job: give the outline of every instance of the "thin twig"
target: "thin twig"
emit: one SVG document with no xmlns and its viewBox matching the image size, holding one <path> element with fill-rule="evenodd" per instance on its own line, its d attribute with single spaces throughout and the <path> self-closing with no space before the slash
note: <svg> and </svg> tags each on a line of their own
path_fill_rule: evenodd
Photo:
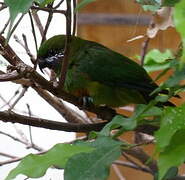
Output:
<svg viewBox="0 0 185 180">
<path fill-rule="evenodd" d="M 32 13 L 29 11 L 30 22 L 31 24 L 33 37 L 34 39 L 36 51 L 37 53 L 38 48 L 36 35 L 35 28 L 32 16 Z"/>
<path fill-rule="evenodd" d="M 7 105 L 10 107 L 9 101 L 8 103 L 0 93 L 0 98 L 4 103 L 0 108 L 1 109 Z"/>
<path fill-rule="evenodd" d="M 87 123 L 87 120 L 86 120 L 82 117 L 79 115 L 73 113 L 62 103 L 63 102 L 58 99 L 59 98 L 55 98 L 55 97 L 50 95 L 47 91 L 42 89 L 42 88 L 37 87 L 33 87 L 35 91 L 53 107 L 69 122 L 76 123 Z"/>
<path fill-rule="evenodd" d="M 9 158 L 13 158 L 11 159 L 16 158 L 18 158 L 16 156 L 12 155 L 2 152 L 0 152 L 0 156 L 8 157 Z"/>
<path fill-rule="evenodd" d="M 31 52 L 28 46 L 27 39 L 25 34 L 22 34 L 23 39 L 24 43 L 24 45 L 26 52 L 30 58 L 31 61 L 34 65 L 35 63 L 36 59 L 35 59 L 33 54 Z"/>
<path fill-rule="evenodd" d="M 21 78 L 23 76 L 20 74 L 15 70 L 16 71 L 12 71 L 12 72 L 0 75 L 0 82 L 3 82 L 16 80 Z"/>
<path fill-rule="evenodd" d="M 142 170 L 143 167 L 141 165 L 137 163 L 129 157 L 126 153 L 122 153 L 123 157 L 128 161 L 134 165 L 139 169 Z M 150 172 L 151 172 L 151 171 L 150 170 Z"/>
<path fill-rule="evenodd" d="M 0 33 L 2 35 L 8 26 L 10 22 L 10 17 L 7 22 L 5 24 L 3 28 Z"/>
<path fill-rule="evenodd" d="M 28 147 L 30 147 L 38 151 L 43 151 L 43 148 L 42 148 L 35 144 L 31 144 L 33 145 L 31 147 L 30 144 L 28 142 L 17 137 L 12 136 L 12 135 L 2 131 L 0 131 L 0 134 L 4 135 L 14 140 L 15 141 L 19 142 L 27 146 Z"/>
<path fill-rule="evenodd" d="M 149 39 L 148 35 L 142 44 L 141 55 L 140 63 L 141 61 L 141 66 L 145 65 L 144 64 L 144 61 L 147 50 L 149 44 L 150 38 Z"/>
<path fill-rule="evenodd" d="M 24 62 L 20 59 L 12 48 L 7 44 L 6 45 L 6 40 L 1 34 L 0 36 L 0 50 L 1 54 L 11 65 L 15 66 L 19 64 L 24 64 Z"/>
<path fill-rule="evenodd" d="M 14 93 L 14 95 L 7 101 L 2 97 L 0 98 L 6 103 L 4 105 L 0 107 L 0 109 L 1 109 L 8 105 L 10 107 L 12 106 L 10 104 L 11 102 L 16 96 L 19 92 L 20 86 Z M 4 99 L 5 100 L 3 100 L 3 99 Z"/>
<path fill-rule="evenodd" d="M 76 33 L 77 21 L 77 12 L 74 12 L 76 7 L 76 1 L 78 0 L 73 0 L 73 29 L 72 34 L 74 37 Z"/>
<path fill-rule="evenodd" d="M 52 20 L 53 16 L 53 12 L 51 11 L 50 11 L 48 16 L 46 24 L 44 30 L 41 42 L 41 45 L 46 39 L 46 35 L 49 28 L 49 26 Z M 48 7 L 52 9 L 53 3 Z"/>
<path fill-rule="evenodd" d="M 149 168 L 141 166 L 138 166 L 130 162 L 126 162 L 119 160 L 116 161 L 112 163 L 114 164 L 127 167 L 141 171 L 148 173 L 153 174 L 151 170 Z"/>
<path fill-rule="evenodd" d="M 64 52 L 64 56 L 62 64 L 60 77 L 59 80 L 59 88 L 61 88 L 62 89 L 64 85 L 67 72 L 68 66 L 68 59 L 70 51 L 70 47 L 71 35 L 71 0 L 67 0 L 66 3 L 67 3 L 66 20 L 66 38 Z"/>
<path fill-rule="evenodd" d="M 158 170 L 156 161 L 154 160 L 146 153 L 140 148 L 139 147 L 135 147 L 128 150 L 125 150 L 125 154 L 126 153 L 137 159 L 142 163 L 145 165 L 146 165 L 150 168 L 153 173 L 153 174 L 157 172 Z"/>
<path fill-rule="evenodd" d="M 40 10 L 48 12 L 57 13 L 61 14 L 65 14 L 67 12 L 65 10 L 61 10 L 53 9 L 54 8 L 50 9 L 52 8 L 42 7 L 38 7 L 32 6 L 31 9 L 34 10 Z"/>
<path fill-rule="evenodd" d="M 32 15 L 37 27 L 38 27 L 39 31 L 41 35 L 41 37 L 43 37 L 44 31 L 44 29 L 41 22 L 36 10 L 32 10 Z"/>
<path fill-rule="evenodd" d="M 58 5 L 53 8 L 55 9 L 52 9 L 45 7 L 31 6 L 30 9 L 35 10 L 39 11 L 38 10 L 49 12 L 53 11 L 51 12 L 56 13 L 65 14 L 65 10 L 58 10 L 56 9 L 60 6 L 63 1 L 63 0 L 62 1 L 60 4 L 60 1 Z M 1 5 L 0 10 L 0 11 L 8 7 L 6 5 L 4 2 L 0 2 Z"/>
<path fill-rule="evenodd" d="M 114 164 L 112 166 L 115 172 L 119 179 L 120 180 L 126 180 L 125 177 L 124 178 L 118 167 Z"/>
<path fill-rule="evenodd" d="M 14 32 L 18 26 L 25 14 L 23 13 L 16 23 L 11 30 L 8 38 L 10 38 L 11 36 Z M 10 26 L 11 28 L 11 24 L 10 22 Z M 9 39 L 6 40 L 8 41 Z"/>
<path fill-rule="evenodd" d="M 22 36 L 24 42 L 23 42 L 19 39 L 17 35 L 14 35 L 14 37 L 15 41 L 23 47 L 27 54 L 29 56 L 32 63 L 35 64 L 35 60 L 36 61 L 33 54 L 31 52 L 28 47 L 28 45 L 26 37 L 23 33 Z"/>
<path fill-rule="evenodd" d="M 23 87 L 22 91 L 19 96 L 14 102 L 9 109 L 9 111 L 11 111 L 19 101 L 25 94 L 28 88 L 29 87 Z"/>
<path fill-rule="evenodd" d="M 60 7 L 60 6 L 64 1 L 65 0 L 61 0 L 55 7 L 54 5 L 54 9 L 56 9 Z"/>
<path fill-rule="evenodd" d="M 31 127 L 32 126 L 29 126 L 29 130 L 30 142 L 31 147 L 32 147 L 34 143 L 33 142 L 32 134 Z M 29 104 L 26 104 L 28 111 L 29 117 L 33 116 L 32 115 L 31 110 Z"/>
<path fill-rule="evenodd" d="M 0 166 L 6 165 L 9 164 L 22 160 L 25 156 L 23 157 L 19 157 L 9 160 L 1 162 L 0 161 Z M 39 155 L 47 152 L 48 151 L 44 151 L 37 153 L 37 155 Z"/>
</svg>

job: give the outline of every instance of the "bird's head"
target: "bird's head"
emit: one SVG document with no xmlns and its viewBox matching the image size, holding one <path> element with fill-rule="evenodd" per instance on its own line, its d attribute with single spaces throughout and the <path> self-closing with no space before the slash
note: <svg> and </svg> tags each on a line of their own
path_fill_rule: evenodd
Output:
<svg viewBox="0 0 185 180">
<path fill-rule="evenodd" d="M 37 58 L 39 67 L 42 72 L 43 72 L 42 70 L 47 67 L 50 69 L 52 69 L 58 74 L 61 68 L 62 60 L 64 56 L 64 52 L 66 36 L 64 35 L 56 35 L 49 39 L 44 42 L 40 47 L 37 54 Z M 75 56 L 84 45 L 85 43 L 86 45 L 86 41 L 74 36 L 71 37 L 70 48 L 70 52 L 69 56 L 71 57 Z"/>
<path fill-rule="evenodd" d="M 65 37 L 64 35 L 57 35 L 45 41 L 40 47 L 37 54 L 37 58 L 39 67 L 42 72 L 43 72 L 43 69 L 47 67 L 47 68 L 52 69 L 56 72 L 58 72 L 59 69 L 61 69 L 62 60 L 64 56 Z"/>
<path fill-rule="evenodd" d="M 57 52 L 53 53 L 48 53 L 50 54 L 46 57 L 38 57 L 38 62 L 39 68 L 41 71 L 42 73 L 43 71 L 43 69 L 47 67 L 48 68 L 54 70 L 56 73 L 61 67 L 62 62 L 64 55 L 64 53 L 62 52 Z"/>
</svg>

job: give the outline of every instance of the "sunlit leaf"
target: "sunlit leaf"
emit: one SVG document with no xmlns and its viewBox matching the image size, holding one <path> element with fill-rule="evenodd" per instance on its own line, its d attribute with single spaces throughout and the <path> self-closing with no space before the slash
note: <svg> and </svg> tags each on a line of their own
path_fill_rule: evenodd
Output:
<svg viewBox="0 0 185 180">
<path fill-rule="evenodd" d="M 172 53 L 169 49 L 167 49 L 163 52 L 162 52 L 157 49 L 153 49 L 149 51 L 146 55 L 144 61 L 144 67 L 147 72 L 151 72 L 155 71 L 162 70 L 169 68 L 171 66 L 171 62 L 174 57 Z M 140 56 L 137 56 L 138 59 L 140 59 Z"/>
<path fill-rule="evenodd" d="M 22 174 L 32 178 L 37 178 L 43 176 L 46 172 L 48 168 L 52 166 L 56 166 L 62 168 L 64 168 L 69 158 L 75 154 L 83 152 L 89 152 L 95 149 L 92 147 L 87 146 L 83 145 L 60 144 L 59 144 L 56 145 L 46 153 L 41 155 L 37 155 L 31 154 L 27 156 L 19 163 L 17 167 L 10 172 L 6 179 L 6 180 L 10 180 L 16 177 L 17 175 Z"/>
</svg>

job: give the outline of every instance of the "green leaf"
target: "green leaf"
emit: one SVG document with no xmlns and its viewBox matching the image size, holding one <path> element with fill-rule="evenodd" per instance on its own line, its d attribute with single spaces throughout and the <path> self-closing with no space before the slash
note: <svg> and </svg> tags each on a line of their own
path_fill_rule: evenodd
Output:
<svg viewBox="0 0 185 180">
<path fill-rule="evenodd" d="M 159 116 L 162 114 L 162 110 L 158 107 L 153 106 L 152 102 L 151 104 L 147 105 L 141 104 L 137 105 L 137 106 L 134 113 L 131 117 L 127 118 L 123 117 L 125 116 L 118 115 L 113 118 L 112 121 L 107 124 L 98 134 L 100 136 L 109 136 L 111 131 L 111 130 L 119 128 L 120 130 L 113 136 L 115 137 L 120 136 L 123 132 L 128 131 L 134 130 L 136 127 L 138 122 L 141 122 L 139 121 L 144 119 L 142 118 L 154 116 Z"/>
<path fill-rule="evenodd" d="M 161 5 L 165 6 L 169 6 L 172 7 L 177 3 L 181 1 L 179 0 L 163 0 L 163 4 Z"/>
<path fill-rule="evenodd" d="M 64 168 L 69 158 L 75 154 L 83 152 L 89 152 L 94 150 L 94 148 L 88 146 L 82 145 L 62 144 L 58 144 L 56 145 L 46 153 L 41 155 L 36 155 L 32 154 L 28 155 L 19 163 L 17 167 L 10 172 L 6 178 L 6 180 L 10 180 L 16 177 L 17 175 L 22 174 L 23 174 L 31 178 L 37 178 L 43 176 L 48 168 L 52 166 L 56 166 L 62 168 Z"/>
<path fill-rule="evenodd" d="M 9 8 L 10 15 L 11 21 L 14 21 L 16 17 L 19 13 L 24 13 L 28 12 L 28 11 L 32 4 L 34 0 L 15 0 L 17 1 L 13 0 L 4 0 L 5 3 Z"/>
<path fill-rule="evenodd" d="M 88 4 L 96 1 L 97 0 L 83 0 L 79 3 L 78 3 L 75 9 L 75 11 L 79 11 L 80 9 L 84 7 Z"/>
<path fill-rule="evenodd" d="M 184 62 L 185 62 L 185 49 L 184 51 L 185 45 L 185 28 L 184 30 L 185 24 L 185 1 L 183 0 L 180 1 L 180 2 L 175 5 L 174 12 L 174 23 L 177 30 L 180 34 L 182 39 L 183 49 L 181 60 Z"/>
<path fill-rule="evenodd" d="M 180 81 L 184 80 L 185 78 L 185 72 L 184 74 L 185 70 L 185 66 L 180 68 L 178 67 L 174 73 L 164 84 L 165 87 L 170 87 L 168 88 L 172 87 L 179 86 Z"/>
<path fill-rule="evenodd" d="M 185 150 L 184 152 L 185 146 L 184 138 L 185 136 L 185 104 L 184 104 L 179 107 L 169 107 L 165 109 L 161 117 L 161 124 L 160 128 L 155 134 L 157 151 L 160 152 L 158 163 L 159 169 L 159 179 L 162 179 L 163 177 L 166 173 L 171 167 L 176 167 L 183 163 L 185 160 Z"/>
<path fill-rule="evenodd" d="M 184 129 L 176 132 L 172 138 L 171 141 L 170 145 L 166 147 L 164 151 L 160 153 L 158 162 L 159 172 L 159 180 L 162 180 L 167 171 L 171 170 L 169 169 L 175 166 L 177 167 L 182 164 L 184 163 L 185 159 L 185 150 L 184 152 L 185 146 L 184 138 L 185 136 L 185 129 Z M 166 136 L 166 133 L 165 135 L 162 136 Z"/>
<path fill-rule="evenodd" d="M 161 117 L 161 125 L 159 130 L 155 133 L 155 137 L 157 142 L 156 146 L 157 146 L 158 151 L 163 151 L 163 149 L 169 145 L 171 140 L 171 139 L 176 132 L 181 129 L 185 129 L 185 104 L 184 104 L 179 107 L 167 107 L 164 111 Z"/>
<path fill-rule="evenodd" d="M 9 7 L 10 19 L 10 24 L 8 33 L 7 38 L 7 40 L 9 40 L 11 33 L 10 33 L 12 29 L 13 24 L 15 20 L 15 19 L 19 13 L 23 13 L 23 14 L 27 13 L 32 4 L 34 0 L 4 0 L 5 4 Z"/>
<path fill-rule="evenodd" d="M 138 106 L 137 104 L 136 110 L 136 114 L 141 116 L 139 117 L 142 118 L 154 116 L 159 116 L 163 113 L 162 112 L 161 108 L 154 106 L 151 107 L 145 111 L 145 110 L 147 107 L 147 105 L 143 104 L 139 104 Z"/>
<path fill-rule="evenodd" d="M 171 179 L 177 176 L 178 172 L 178 167 L 172 167 L 168 169 L 168 170 L 164 176 L 163 180 L 164 179 L 168 179 L 166 180 Z"/>
<path fill-rule="evenodd" d="M 112 162 L 116 160 L 121 154 L 121 142 L 119 142 L 107 137 L 100 137 L 95 141 L 91 143 L 92 147 L 97 147 L 95 148 L 97 149 L 92 152 L 88 153 L 81 153 L 70 158 L 68 162 L 64 171 L 64 176 L 65 180 L 73 180 L 71 179 L 80 180 L 103 180 L 107 179 Z"/>
<path fill-rule="evenodd" d="M 174 58 L 173 55 L 169 49 L 168 49 L 163 52 L 160 52 L 158 49 L 154 49 L 150 51 L 146 54 L 144 61 L 144 67 L 148 72 L 159 71 L 157 70 L 162 70 L 166 69 L 170 67 L 170 63 L 169 59 L 173 59 Z"/>
<path fill-rule="evenodd" d="M 99 135 L 104 136 L 108 136 L 110 135 L 110 131 L 117 128 L 121 127 L 122 128 L 126 131 L 133 130 L 136 126 L 136 119 L 132 118 L 126 118 L 120 115 L 118 115 L 114 117 L 111 122 L 110 122 L 100 131 Z"/>
</svg>

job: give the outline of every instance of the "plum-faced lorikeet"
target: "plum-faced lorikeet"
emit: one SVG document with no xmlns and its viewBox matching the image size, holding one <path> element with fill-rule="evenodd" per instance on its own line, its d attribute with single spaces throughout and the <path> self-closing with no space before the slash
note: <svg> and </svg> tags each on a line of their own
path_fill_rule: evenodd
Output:
<svg viewBox="0 0 185 180">
<path fill-rule="evenodd" d="M 158 87 L 143 68 L 135 62 L 124 56 L 98 43 L 82 39 L 78 37 L 72 36 L 71 39 L 69 55 L 69 61 L 67 73 L 65 81 L 64 90 L 74 95 L 82 98 L 85 97 L 90 97 L 95 105 L 104 105 L 112 107 L 117 107 L 124 106 L 130 104 L 134 104 L 147 103 L 157 95 L 157 94 L 150 96 L 151 92 L 152 92 Z M 37 57 L 40 69 L 47 67 L 54 70 L 57 75 L 59 75 L 61 69 L 62 59 L 64 55 L 65 35 L 57 35 L 45 41 L 41 46 L 38 51 L 38 57 Z M 165 105 L 171 105 L 173 104 L 167 101 Z"/>
</svg>

